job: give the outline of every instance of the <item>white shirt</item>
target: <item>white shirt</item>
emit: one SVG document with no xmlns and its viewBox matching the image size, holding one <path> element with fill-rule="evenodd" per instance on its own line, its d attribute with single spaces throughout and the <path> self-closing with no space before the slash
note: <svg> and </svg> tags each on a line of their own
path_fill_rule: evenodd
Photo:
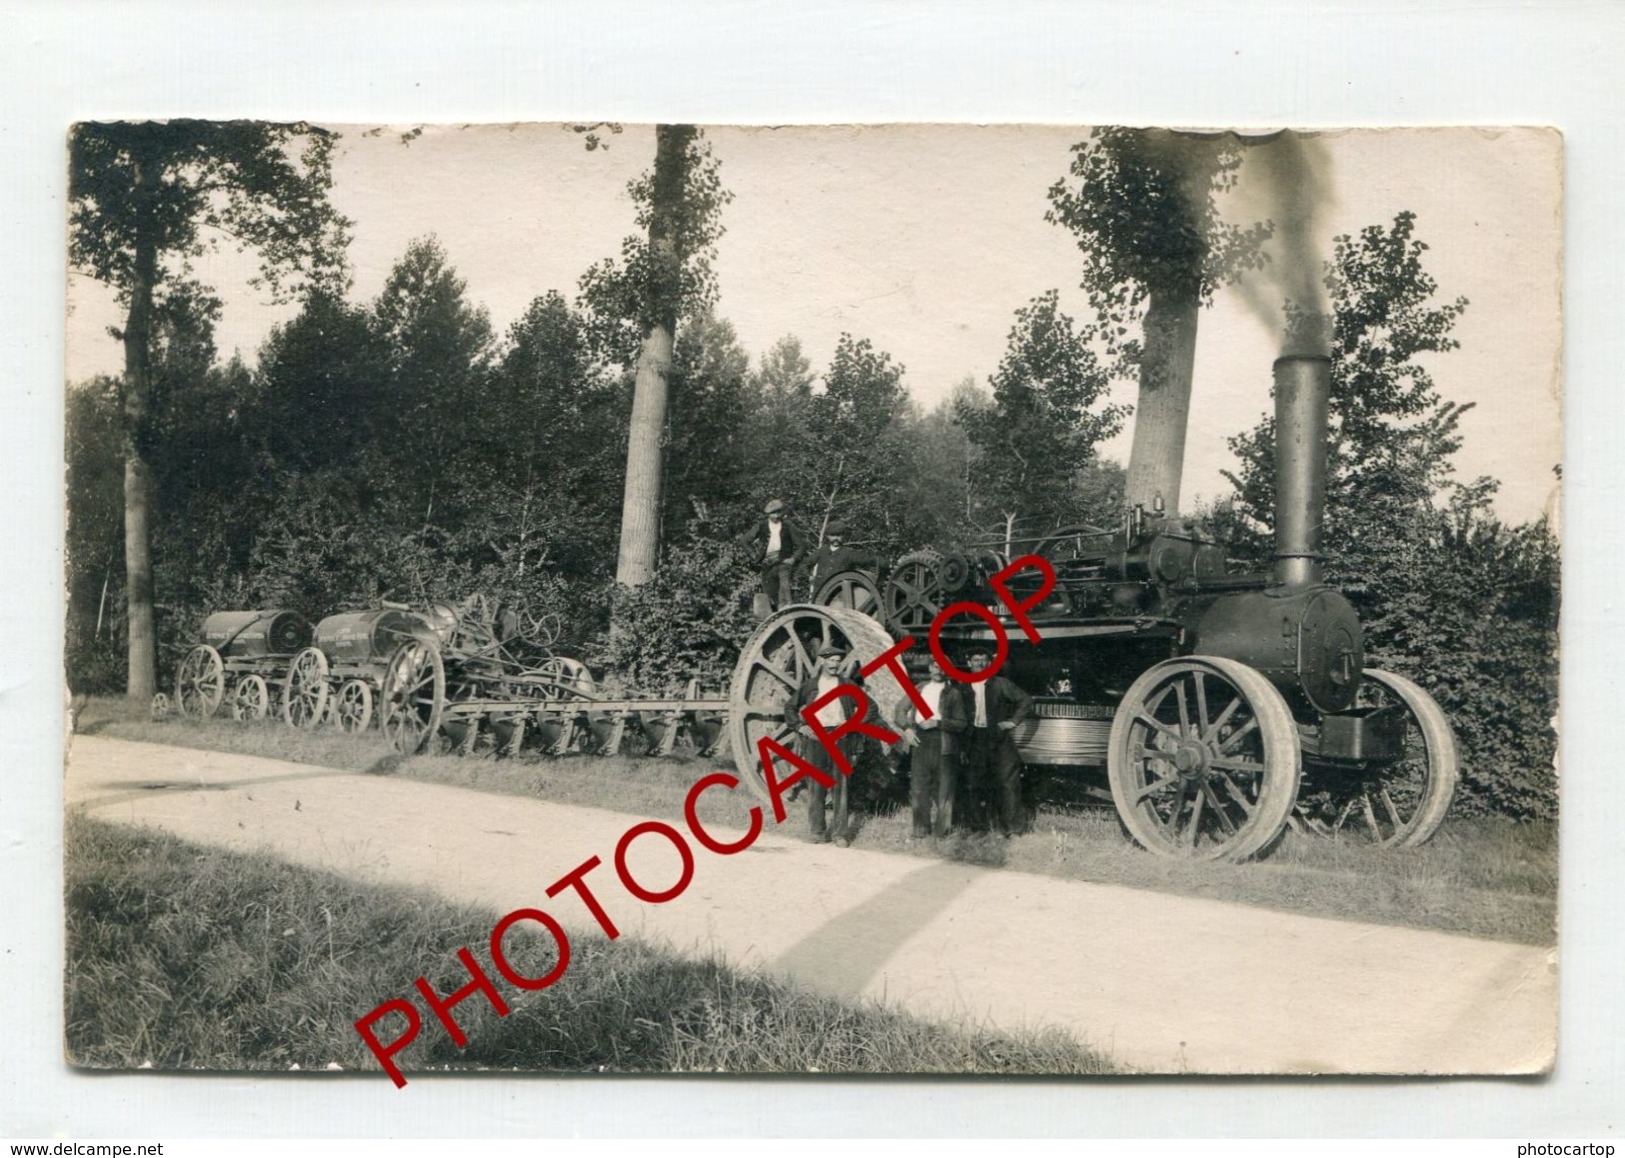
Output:
<svg viewBox="0 0 1625 1158">
<path fill-rule="evenodd" d="M 988 726 L 985 696 L 986 681 L 972 684 L 975 704 L 973 726 L 983 728 Z"/>
<path fill-rule="evenodd" d="M 778 559 L 781 547 L 781 539 L 780 534 L 782 523 L 770 519 L 768 522 L 769 536 L 765 555 L 766 559 Z"/>
<path fill-rule="evenodd" d="M 825 728 L 832 731 L 846 720 L 846 701 L 842 697 L 837 697 L 816 711 L 816 717 Z M 822 698 L 844 682 L 837 676 L 829 674 L 820 674 L 818 682 L 818 700 Z"/>
<path fill-rule="evenodd" d="M 930 710 L 930 718 L 940 717 L 940 706 L 942 693 L 945 687 L 945 682 L 933 680 L 920 688 L 921 698 Z"/>
</svg>

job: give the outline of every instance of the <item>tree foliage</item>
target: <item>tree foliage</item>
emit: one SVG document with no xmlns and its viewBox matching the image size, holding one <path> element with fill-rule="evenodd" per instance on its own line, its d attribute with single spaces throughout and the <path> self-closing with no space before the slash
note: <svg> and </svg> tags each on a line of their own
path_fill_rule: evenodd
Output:
<svg viewBox="0 0 1625 1158">
<path fill-rule="evenodd" d="M 725 232 L 720 213 L 734 196 L 721 185 L 720 166 L 701 130 L 689 125 L 664 125 L 659 127 L 663 144 L 676 155 L 670 165 L 657 165 L 627 184 L 627 193 L 634 205 L 637 231 L 624 237 L 619 257 L 597 262 L 580 277 L 580 299 L 592 322 L 594 338 L 604 359 L 630 369 L 635 363 L 646 335 L 656 324 L 672 329 L 677 320 L 708 312 L 716 303 L 715 244 Z"/>
<path fill-rule="evenodd" d="M 606 359 L 635 370 L 627 440 L 626 465 L 616 574 L 618 583 L 634 587 L 646 582 L 659 562 L 664 496 L 665 441 L 669 433 L 669 391 L 678 321 L 707 312 L 716 299 L 716 285 L 712 267 L 715 243 L 722 233 L 721 210 L 733 197 L 721 186 L 718 165 L 701 131 L 692 125 L 657 125 L 654 169 L 628 185 L 642 233 L 630 236 L 623 242 L 621 260 L 600 262 L 581 278 L 582 299 L 594 323 L 594 333 Z"/>
<path fill-rule="evenodd" d="M 1118 404 L 1099 405 L 1109 386 L 1109 376 L 1100 365 L 1084 331 L 1058 309 L 1058 294 L 1052 289 L 1017 311 L 1004 356 L 991 381 L 992 405 L 981 406 L 966 398 L 956 409 L 956 417 L 979 454 L 972 509 L 996 517 L 1008 539 L 1018 518 L 1049 526 L 1078 518 L 1079 480 L 1100 441 L 1118 432 L 1125 412 Z"/>
<path fill-rule="evenodd" d="M 1209 303 L 1215 290 L 1265 261 L 1262 246 L 1272 230 L 1268 222 L 1236 225 L 1221 218 L 1217 198 L 1234 186 L 1244 151 L 1234 134 L 1202 135 L 1108 125 L 1074 147 L 1069 177 L 1051 185 L 1046 219 L 1071 231 L 1082 258 L 1080 286 L 1085 290 L 1115 372 L 1127 375 L 1143 365 L 1147 352 L 1138 326 L 1149 300 L 1159 295 Z"/>
<path fill-rule="evenodd" d="M 1075 147 L 1070 186 L 1064 179 L 1051 187 L 1048 219 L 1072 231 L 1083 258 L 1081 283 L 1094 315 L 1094 332 L 1104 344 L 1114 374 L 1137 374 L 1139 387 L 1125 498 L 1133 506 L 1179 508 L 1199 312 L 1216 288 L 1266 260 L 1261 246 L 1272 230 L 1267 222 L 1241 227 L 1222 220 L 1216 198 L 1233 185 L 1242 153 L 1234 134 L 1205 135 L 1108 126 Z"/>
<path fill-rule="evenodd" d="M 702 688 L 715 692 L 727 688 L 740 649 L 758 622 L 751 608 L 751 596 L 756 588 L 756 575 L 737 539 L 712 537 L 703 526 L 696 526 L 688 537 L 668 550 L 665 560 L 649 582 L 635 589 L 621 588 L 613 607 L 621 629 L 603 634 L 590 654 L 591 662 L 627 688 L 653 694 L 682 694 L 690 679 L 699 679 Z"/>
<path fill-rule="evenodd" d="M 72 265 L 114 288 L 125 306 L 147 273 L 141 266 L 148 253 L 177 263 L 158 272 L 164 284 L 188 284 L 191 261 L 227 241 L 257 250 L 264 261 L 254 283 L 280 295 L 306 284 L 341 290 L 347 282 L 344 258 L 349 223 L 328 202 L 334 134 L 304 123 L 167 121 L 76 124 L 70 138 L 69 253 Z"/>
</svg>

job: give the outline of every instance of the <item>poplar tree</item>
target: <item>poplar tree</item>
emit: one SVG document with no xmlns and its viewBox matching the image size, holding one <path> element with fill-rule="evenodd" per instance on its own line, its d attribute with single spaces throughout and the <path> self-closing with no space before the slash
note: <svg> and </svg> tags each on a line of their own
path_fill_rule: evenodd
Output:
<svg viewBox="0 0 1625 1158">
<path fill-rule="evenodd" d="M 706 312 L 715 301 L 716 289 L 711 264 L 715 242 L 721 236 L 720 211 L 733 197 L 720 184 L 717 164 L 699 128 L 689 125 L 661 125 L 657 127 L 654 169 L 628 186 L 638 210 L 637 223 L 646 233 L 625 238 L 620 261 L 599 262 L 582 277 L 583 302 L 598 316 L 600 335 L 616 359 L 635 368 L 616 579 L 635 588 L 650 579 L 658 559 L 661 529 L 662 481 L 674 344 L 679 320 Z"/>
<path fill-rule="evenodd" d="M 1082 282 L 1116 373 L 1137 375 L 1139 388 L 1125 498 L 1126 504 L 1153 507 L 1159 495 L 1170 514 L 1178 510 L 1199 312 L 1218 287 L 1265 263 L 1261 246 L 1272 231 L 1268 222 L 1242 227 L 1221 221 L 1215 197 L 1231 187 L 1241 162 L 1241 144 L 1234 135 L 1195 135 L 1155 129 L 1105 127 L 1075 147 L 1069 176 L 1050 187 L 1048 220 L 1072 231 L 1083 256 Z"/>
</svg>

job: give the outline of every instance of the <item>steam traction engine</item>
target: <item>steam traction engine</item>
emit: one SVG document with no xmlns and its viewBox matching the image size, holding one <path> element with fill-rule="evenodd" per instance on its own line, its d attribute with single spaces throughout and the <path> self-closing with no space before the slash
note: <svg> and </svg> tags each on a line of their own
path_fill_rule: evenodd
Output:
<svg viewBox="0 0 1625 1158">
<path fill-rule="evenodd" d="M 1116 810 L 1134 839 L 1153 852 L 1177 857 L 1240 860 L 1265 850 L 1289 822 L 1304 832 L 1348 836 L 1381 845 L 1414 845 L 1434 834 L 1449 808 L 1458 774 L 1450 725 L 1430 695 L 1401 675 L 1364 667 L 1362 628 L 1350 603 L 1322 581 L 1318 558 L 1324 501 L 1329 362 L 1321 357 L 1290 357 L 1275 365 L 1277 448 L 1276 545 L 1270 574 L 1232 574 L 1223 549 L 1188 522 L 1135 509 L 1117 529 L 1072 528 L 1038 541 L 1036 550 L 1056 572 L 1054 591 L 1029 613 L 1042 639 L 1030 644 L 986 582 L 1010 561 L 997 551 L 906 556 L 884 584 L 857 572 L 832 577 L 818 592 L 819 603 L 783 609 L 763 624 L 748 642 L 734 676 L 729 722 L 730 741 L 746 783 L 761 788 L 756 741 L 764 735 L 784 741 L 794 729 L 784 709 L 824 639 L 840 637 L 867 663 L 907 634 L 921 642 L 944 606 L 969 599 L 999 612 L 1001 630 L 974 616 L 957 616 L 939 629 L 946 648 L 1010 639 L 1004 672 L 1035 697 L 1035 717 L 1016 735 L 1026 763 L 1092 770 L 1104 765 Z M 865 685 L 888 716 L 905 693 L 883 669 Z M 1035 567 L 1009 580 L 1014 595 L 1036 596 L 1042 577 Z"/>
</svg>

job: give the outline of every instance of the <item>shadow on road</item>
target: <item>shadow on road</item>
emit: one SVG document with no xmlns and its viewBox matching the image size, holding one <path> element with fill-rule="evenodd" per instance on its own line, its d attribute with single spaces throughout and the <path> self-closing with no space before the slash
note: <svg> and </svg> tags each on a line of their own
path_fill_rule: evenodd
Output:
<svg viewBox="0 0 1625 1158">
<path fill-rule="evenodd" d="M 129 781 L 123 782 L 126 790 L 106 793 L 68 804 L 68 808 L 86 811 L 148 798 L 157 795 L 209 792 L 224 792 L 239 788 L 250 789 L 262 785 L 290 782 L 329 779 L 355 774 L 342 770 L 313 767 L 297 772 L 253 776 L 230 780 L 205 781 L 193 779 Z"/>
<path fill-rule="evenodd" d="M 891 957 L 909 940 L 949 906 L 980 875 L 978 869 L 959 864 L 937 862 L 910 873 L 876 895 L 822 925 L 780 955 L 769 968 L 787 973 L 820 992 L 847 999 L 858 997 Z"/>
</svg>

